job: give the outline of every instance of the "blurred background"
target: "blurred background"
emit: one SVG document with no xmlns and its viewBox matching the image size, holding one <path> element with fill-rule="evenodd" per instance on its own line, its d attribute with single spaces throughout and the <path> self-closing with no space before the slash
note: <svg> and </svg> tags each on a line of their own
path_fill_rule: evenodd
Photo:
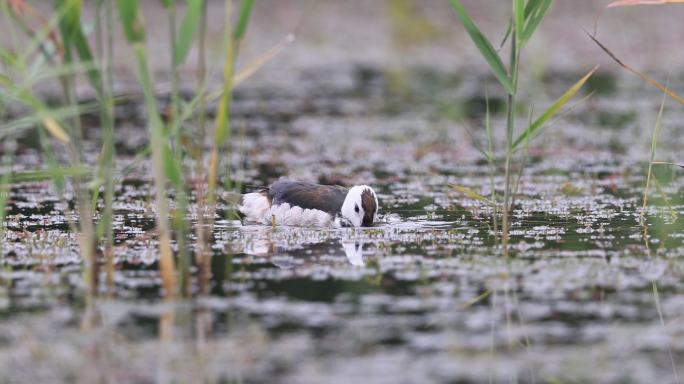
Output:
<svg viewBox="0 0 684 384">
<path fill-rule="evenodd" d="M 445 0 L 362 0 L 346 1 L 324 0 L 261 0 L 256 2 L 237 66 L 250 62 L 285 39 L 288 34 L 296 33 L 296 41 L 240 87 L 280 84 L 296 85 L 311 69 L 322 69 L 331 80 L 339 77 L 353 66 L 367 66 L 392 70 L 399 70 L 424 66 L 454 73 L 485 73 L 489 70 Z M 523 77 L 533 71 L 585 71 L 597 64 L 602 64 L 601 71 L 621 72 L 618 66 L 587 37 L 584 31 L 593 33 L 621 59 L 639 69 L 648 72 L 679 72 L 684 64 L 684 50 L 680 49 L 684 32 L 684 9 L 680 6 L 646 6 L 603 9 L 609 1 L 574 0 L 555 2 L 523 54 L 522 61 Z M 164 82 L 169 60 L 168 26 L 160 1 L 142 1 L 141 7 L 148 38 L 147 44 L 155 79 Z M 464 5 L 483 32 L 493 42 L 500 42 L 507 28 L 511 10 L 507 2 L 463 1 Z M 210 71 L 218 77 L 222 63 L 221 41 L 224 13 L 222 1 L 208 1 L 208 50 Z M 123 79 L 134 80 L 130 49 L 123 39 L 123 33 L 116 33 L 114 65 L 118 74 L 116 87 L 124 87 Z M 194 80 L 193 71 L 196 64 L 196 44 L 182 70 L 185 75 L 182 80 L 188 87 Z M 84 22 L 92 21 L 93 1 L 84 3 Z M 34 6 L 48 15 L 52 12 L 51 3 L 35 2 Z M 178 14 L 183 15 L 183 2 L 178 2 Z M 8 33 L 2 33 L 3 39 L 8 39 Z"/>
</svg>

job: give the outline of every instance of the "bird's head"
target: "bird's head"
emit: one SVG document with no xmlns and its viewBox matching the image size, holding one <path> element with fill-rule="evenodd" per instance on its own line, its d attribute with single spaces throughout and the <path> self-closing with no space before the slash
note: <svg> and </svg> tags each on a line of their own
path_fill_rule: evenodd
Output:
<svg viewBox="0 0 684 384">
<path fill-rule="evenodd" d="M 351 187 L 347 194 L 341 209 L 341 216 L 348 221 L 355 227 L 365 226 L 367 227 L 372 225 L 377 216 L 378 210 L 378 202 L 376 194 L 371 187 L 364 185 Z"/>
</svg>

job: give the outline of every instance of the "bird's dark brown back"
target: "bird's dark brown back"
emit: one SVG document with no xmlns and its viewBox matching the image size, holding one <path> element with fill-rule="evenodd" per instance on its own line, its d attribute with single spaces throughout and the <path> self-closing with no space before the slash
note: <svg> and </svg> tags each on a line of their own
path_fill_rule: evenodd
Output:
<svg viewBox="0 0 684 384">
<path fill-rule="evenodd" d="M 339 186 L 329 186 L 300 181 L 281 180 L 272 184 L 269 189 L 269 195 L 274 205 L 285 203 L 307 209 L 315 209 L 334 214 L 340 212 L 348 191 L 346 188 Z"/>
</svg>

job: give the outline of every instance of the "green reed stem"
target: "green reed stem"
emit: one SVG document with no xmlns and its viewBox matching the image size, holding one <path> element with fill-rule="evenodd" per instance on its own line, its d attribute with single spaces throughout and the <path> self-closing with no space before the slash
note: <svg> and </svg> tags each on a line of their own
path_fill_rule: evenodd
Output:
<svg viewBox="0 0 684 384">
<path fill-rule="evenodd" d="M 218 176 L 219 156 L 219 152 L 225 141 L 229 140 L 230 136 L 230 109 L 232 98 L 232 81 L 234 70 L 234 64 L 235 60 L 234 51 L 235 45 L 233 41 L 231 0 L 227 0 L 225 4 L 225 27 L 224 37 L 226 50 L 224 57 L 224 65 L 223 75 L 224 79 L 223 90 L 216 119 L 215 130 L 215 137 L 210 156 L 208 182 L 208 196 L 207 200 L 208 204 L 213 206 L 216 201 L 216 189 Z"/>
<path fill-rule="evenodd" d="M 170 75 L 172 87 L 171 92 L 171 101 L 172 105 L 170 110 L 169 121 L 170 126 L 169 130 L 171 139 L 173 143 L 173 159 L 168 161 L 175 161 L 178 167 L 182 167 L 182 152 L 180 142 L 180 124 L 179 120 L 180 112 L 180 102 L 179 79 L 177 52 L 178 42 L 177 44 L 176 7 L 175 2 L 170 2 L 168 9 L 170 45 L 171 49 L 170 61 L 171 71 Z M 179 178 L 180 183 L 174 185 L 177 199 L 176 204 L 176 208 L 173 213 L 173 221 L 176 234 L 176 240 L 178 249 L 179 269 L 179 276 L 178 285 L 180 294 L 184 296 L 188 296 L 190 289 L 190 259 L 187 248 L 187 230 L 186 215 L 188 203 L 188 199 L 183 178 Z"/>
<path fill-rule="evenodd" d="M 648 201 L 651 184 L 653 163 L 654 162 L 657 148 L 657 143 L 660 132 L 661 124 L 661 120 L 667 95 L 663 93 L 663 96 L 652 134 L 650 153 L 648 168 L 642 203 L 642 208 L 640 214 L 640 224 L 645 225 L 645 214 Z"/>
<path fill-rule="evenodd" d="M 502 222 L 502 244 L 504 257 L 509 257 L 509 237 L 511 208 L 510 204 L 511 196 L 511 162 L 513 151 L 513 140 L 515 113 L 515 104 L 516 100 L 515 93 L 517 89 L 518 70 L 519 60 L 519 39 L 515 39 L 518 32 L 514 30 L 511 45 L 509 73 L 513 88 L 513 93 L 508 93 L 507 104 L 506 146 L 505 175 L 504 208 Z"/>
<path fill-rule="evenodd" d="M 152 151 L 153 174 L 155 183 L 155 202 L 157 210 L 156 226 L 159 238 L 160 256 L 160 271 L 166 298 L 173 298 L 175 294 L 175 263 L 171 246 L 171 241 L 168 218 L 169 212 L 167 198 L 166 178 L 163 152 L 167 145 L 165 138 L 164 126 L 158 113 L 156 99 L 154 94 L 152 82 L 150 77 L 146 50 L 143 42 L 134 42 L 133 48 L 138 70 L 138 75 L 144 95 L 144 100 L 148 116 L 148 126 Z"/>
<path fill-rule="evenodd" d="M 199 292 L 203 294 L 208 293 L 208 284 L 210 273 L 210 261 L 211 255 L 209 251 L 209 235 L 206 226 L 206 207 L 204 183 L 204 156 L 200 153 L 196 160 L 195 176 L 196 180 L 196 192 L 198 219 L 196 230 L 196 259 L 199 266 L 198 284 Z M 200 25 L 198 55 L 197 59 L 198 65 L 197 79 L 199 88 L 205 93 L 206 66 L 205 51 L 206 47 L 207 21 L 207 7 L 206 2 L 203 2 Z M 206 111 L 206 103 L 203 93 L 199 98 L 197 122 L 197 142 L 200 148 L 204 148 L 206 131 L 205 117 Z"/>
<path fill-rule="evenodd" d="M 115 155 L 114 138 L 114 120 L 113 79 L 111 66 L 113 55 L 113 22 L 112 1 L 99 1 L 97 6 L 96 31 L 96 37 L 98 56 L 102 58 L 101 71 L 104 75 L 101 79 L 99 94 L 102 107 L 100 116 L 103 132 L 103 145 L 101 171 L 100 173 L 104 179 L 104 207 L 100 224 L 104 231 L 104 250 L 106 273 L 105 277 L 107 289 L 111 294 L 113 290 L 113 279 L 114 269 L 113 256 L 114 234 L 112 222 L 113 218 L 114 188 Z M 102 25 L 101 10 L 104 5 L 106 37 L 106 44 Z"/>
<path fill-rule="evenodd" d="M 487 154 L 490 171 L 490 185 L 491 193 L 490 198 L 492 203 L 493 215 L 492 213 L 493 221 L 493 227 L 495 243 L 498 243 L 498 236 L 496 235 L 498 232 L 498 218 L 497 197 L 494 179 L 496 171 L 496 167 L 494 158 L 493 135 L 491 124 L 491 116 L 487 85 L 485 85 L 485 104 L 486 108 L 485 121 L 485 125 L 487 141 Z"/>
<path fill-rule="evenodd" d="M 9 196 L 11 192 L 12 174 L 11 170 L 12 166 L 12 161 L 14 153 L 14 148 L 10 148 L 10 145 L 5 145 L 2 149 L 4 153 L 2 157 L 2 165 L 5 170 L 4 174 L 0 178 L 0 238 L 4 238 L 5 225 L 6 205 L 9 199 Z M 0 241 L 0 255 L 3 255 L 3 247 L 4 241 Z M 14 147 L 14 143 L 12 143 L 11 147 Z"/>
</svg>

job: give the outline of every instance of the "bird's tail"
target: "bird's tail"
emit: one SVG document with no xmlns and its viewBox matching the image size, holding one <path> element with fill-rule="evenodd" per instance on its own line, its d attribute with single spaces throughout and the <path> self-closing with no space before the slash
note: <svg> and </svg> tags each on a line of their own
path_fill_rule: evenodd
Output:
<svg viewBox="0 0 684 384">
<path fill-rule="evenodd" d="M 266 192 L 255 192 L 242 195 L 241 203 L 238 207 L 238 210 L 245 215 L 245 219 L 249 221 L 261 223 L 267 222 L 268 211 L 271 207 L 271 203 Z"/>
</svg>

